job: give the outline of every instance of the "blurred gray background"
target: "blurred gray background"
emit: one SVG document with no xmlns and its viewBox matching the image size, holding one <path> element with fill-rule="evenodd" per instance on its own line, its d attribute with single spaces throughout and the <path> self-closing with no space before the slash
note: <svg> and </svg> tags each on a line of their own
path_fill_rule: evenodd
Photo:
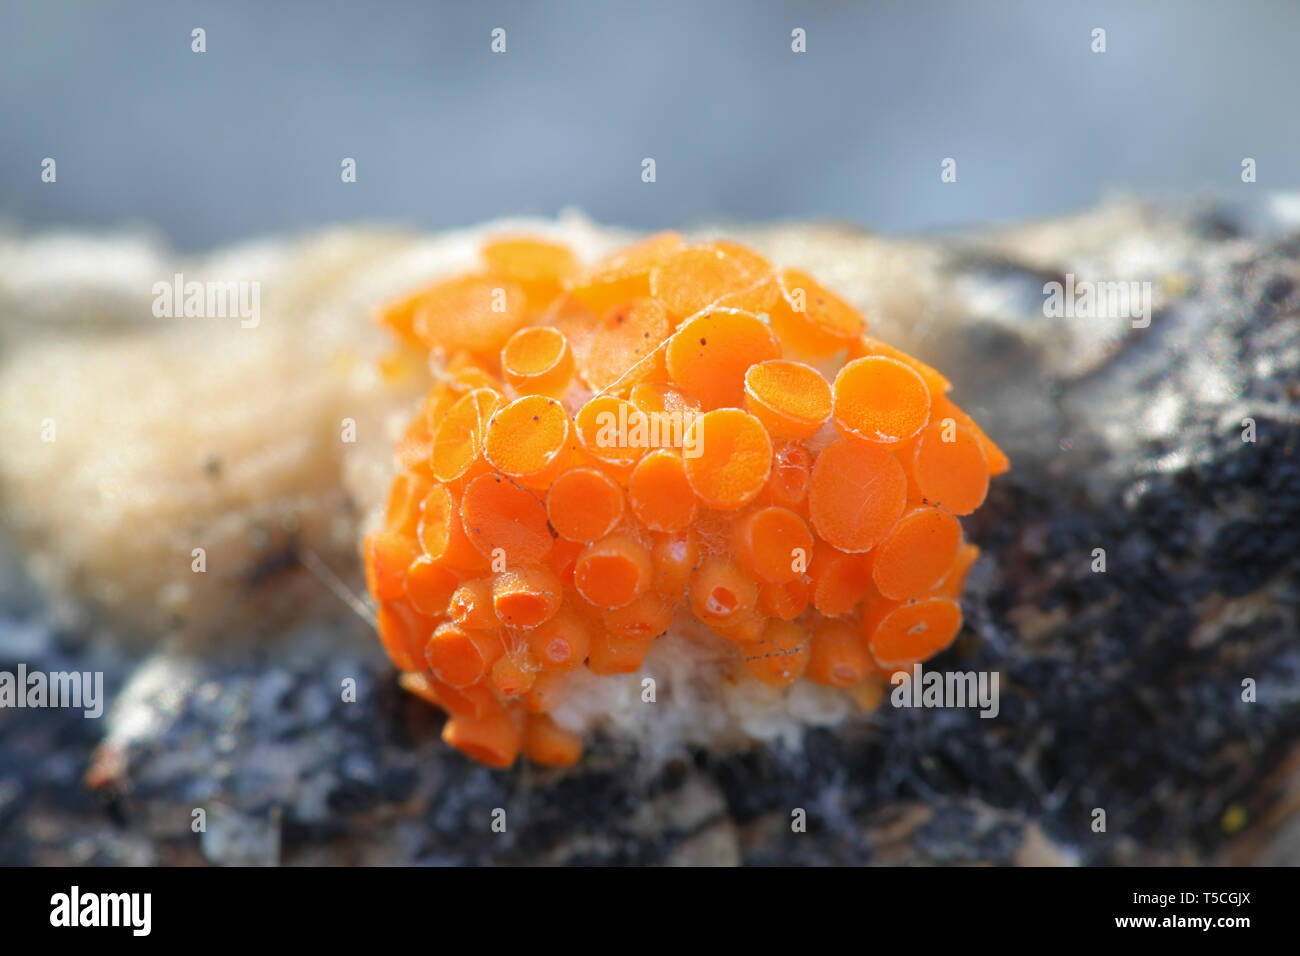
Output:
<svg viewBox="0 0 1300 956">
<path fill-rule="evenodd" d="M 0 7 L 0 218 L 24 228 L 148 226 L 184 249 L 340 221 L 387 221 L 434 229 L 510 214 L 551 214 L 572 205 L 605 222 L 648 228 L 690 225 L 703 219 L 835 218 L 896 232 L 1045 215 L 1083 206 L 1118 190 L 1165 196 L 1207 192 L 1235 197 L 1299 186 L 1300 4 L 1292 2 L 959 2 L 785 3 L 737 0 L 454 2 L 5 2 Z M 358 161 L 358 183 L 340 183 L 340 160 L 347 155 Z M 57 159 L 58 183 L 41 183 L 39 166 L 46 155 Z M 1257 159 L 1259 185 L 1240 183 L 1243 156 Z M 958 182 L 940 183 L 942 158 L 957 158 Z M 1092 28 L 1107 29 L 1107 53 L 1090 52 Z M 490 31 L 506 28 L 508 52 L 490 52 Z M 792 28 L 806 29 L 808 53 L 791 53 Z M 207 31 L 207 53 L 191 53 L 190 30 Z M 657 161 L 657 183 L 641 183 L 641 159 Z"/>
</svg>

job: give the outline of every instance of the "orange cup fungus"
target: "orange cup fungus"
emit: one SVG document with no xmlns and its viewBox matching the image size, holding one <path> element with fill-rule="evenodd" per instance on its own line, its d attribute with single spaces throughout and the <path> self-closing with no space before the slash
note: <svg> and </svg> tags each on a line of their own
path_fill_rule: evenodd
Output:
<svg viewBox="0 0 1300 956">
<path fill-rule="evenodd" d="M 396 451 L 397 470 L 381 528 L 367 535 L 362 552 L 382 643 L 402 673 L 401 686 L 449 712 L 443 739 L 476 761 L 504 769 L 523 755 L 540 764 L 564 767 L 580 759 L 583 741 L 551 718 L 575 672 L 610 675 L 634 673 L 676 618 L 688 639 L 720 638 L 734 660 L 733 677 L 782 688 L 805 679 L 871 702 L 890 672 L 929 658 L 949 645 L 961 626 L 960 594 L 979 549 L 964 541 L 959 521 L 983 503 L 990 477 L 1009 469 L 1007 457 L 947 395 L 951 385 L 937 370 L 869 335 L 860 312 L 799 269 L 774 270 L 761 256 L 733 242 L 689 243 L 665 232 L 585 267 L 567 246 L 541 238 L 509 236 L 487 242 L 480 271 L 427 286 L 380 309 L 379 318 L 405 345 L 428 351 L 438 377 Z"/>
</svg>

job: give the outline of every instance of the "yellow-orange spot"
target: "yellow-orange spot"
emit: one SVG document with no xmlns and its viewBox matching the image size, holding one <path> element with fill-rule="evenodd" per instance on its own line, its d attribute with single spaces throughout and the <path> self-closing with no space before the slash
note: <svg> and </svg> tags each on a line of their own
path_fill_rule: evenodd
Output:
<svg viewBox="0 0 1300 956">
<path fill-rule="evenodd" d="M 860 313 L 802 270 L 788 268 L 781 271 L 777 278 L 778 296 L 771 312 L 771 324 L 783 343 L 800 352 L 815 356 L 827 356 L 855 342 L 865 327 L 865 322 Z"/>
<path fill-rule="evenodd" d="M 433 283 L 393 299 L 382 304 L 374 310 L 373 317 L 378 324 L 386 327 L 406 344 L 421 347 L 425 345 L 415 333 L 413 326 L 416 313 L 429 297 L 437 295 L 442 283 Z M 383 363 L 391 367 L 392 361 Z"/>
<path fill-rule="evenodd" d="M 461 504 L 461 515 L 465 534 L 476 549 L 487 558 L 493 558 L 494 552 L 509 564 L 533 564 L 543 562 L 551 548 L 552 539 L 543 504 L 534 494 L 505 478 L 493 474 L 478 477 L 467 486 Z"/>
<path fill-rule="evenodd" d="M 603 395 L 591 399 L 578 412 L 574 420 L 575 429 L 582 448 L 595 459 L 616 479 L 626 482 L 635 464 L 646 451 L 646 445 L 633 440 L 638 437 L 638 420 L 644 417 L 629 401 L 610 395 Z"/>
<path fill-rule="evenodd" d="M 454 590 L 448 602 L 447 613 L 455 623 L 468 630 L 495 630 L 498 625 L 492 602 L 493 592 L 492 581 L 488 578 L 480 578 L 464 581 Z"/>
<path fill-rule="evenodd" d="M 588 655 L 592 632 L 592 627 L 586 618 L 568 607 L 562 607 L 554 616 L 531 632 L 528 637 L 528 644 L 531 655 L 545 671 L 566 672 L 581 666 Z"/>
<path fill-rule="evenodd" d="M 562 585 L 558 576 L 548 568 L 541 566 L 512 568 L 498 575 L 492 583 L 492 601 L 496 616 L 504 626 L 511 628 L 535 628 L 550 619 L 559 609 L 563 601 Z"/>
<path fill-rule="evenodd" d="M 865 552 L 881 541 L 902 513 L 906 502 L 906 481 L 902 467 L 885 446 L 842 439 L 828 446 L 818 455 L 812 471 L 808 503 L 810 519 L 818 535 L 839 550 L 852 553 Z"/>
<path fill-rule="evenodd" d="M 755 608 L 745 608 L 726 620 L 707 622 L 710 629 L 715 633 L 741 648 L 746 649 L 760 640 L 767 621 Z"/>
<path fill-rule="evenodd" d="M 451 406 L 433 435 L 430 458 L 433 476 L 443 482 L 452 482 L 467 476 L 476 462 L 480 461 L 489 421 L 501 404 L 501 396 L 490 389 L 473 389 L 464 395 Z"/>
<path fill-rule="evenodd" d="M 561 537 L 554 540 L 547 562 L 548 566 L 555 572 L 567 589 L 572 587 L 573 575 L 577 559 L 583 547 L 583 542 L 572 541 Z"/>
<path fill-rule="evenodd" d="M 434 617 L 445 616 L 451 595 L 459 585 L 459 577 L 449 569 L 438 564 L 429 555 L 421 555 L 409 567 L 405 582 L 406 595 L 412 606 L 422 614 Z"/>
<path fill-rule="evenodd" d="M 712 306 L 727 306 L 765 310 L 775 298 L 776 288 L 771 275 L 758 270 L 757 264 L 763 260 L 751 253 L 743 258 L 715 245 L 688 246 L 656 266 L 650 273 L 650 294 L 663 303 L 671 318 L 680 320 Z"/>
<path fill-rule="evenodd" d="M 418 555 L 418 550 L 414 541 L 399 532 L 387 530 L 372 532 L 365 537 L 363 546 L 368 589 L 373 598 L 381 601 L 401 598 L 405 592 L 405 580 L 408 568 Z"/>
<path fill-rule="evenodd" d="M 452 715 L 476 720 L 498 711 L 501 707 L 499 700 L 486 681 L 464 688 L 454 688 L 436 678 L 427 668 L 422 675 L 402 674 L 401 683 L 427 699 L 433 698 L 435 704 Z"/>
<path fill-rule="evenodd" d="M 479 763 L 499 769 L 505 769 L 511 766 L 517 758 L 521 744 L 521 731 L 515 720 L 504 708 L 499 707 L 478 718 L 455 716 L 445 724 L 442 734 L 443 741 Z"/>
<path fill-rule="evenodd" d="M 434 485 L 425 496 L 418 525 L 418 538 L 425 553 L 436 563 L 456 570 L 475 571 L 485 569 L 488 563 L 470 541 L 464 531 L 459 503 L 446 485 Z"/>
<path fill-rule="evenodd" d="M 601 619 L 605 628 L 612 636 L 632 639 L 654 638 L 668 630 L 673 618 L 673 608 L 663 597 L 651 590 L 626 605 L 604 612 Z"/>
<path fill-rule="evenodd" d="M 501 364 L 505 379 L 518 394 L 563 395 L 571 380 L 574 368 L 573 354 L 565 337 L 561 332 L 551 326 L 531 326 L 515 332 L 502 349 Z"/>
<path fill-rule="evenodd" d="M 807 497 L 811 482 L 811 473 L 814 460 L 813 455 L 803 445 L 793 442 L 784 442 L 774 449 L 770 475 L 761 497 L 765 503 L 794 510 L 802 515 L 807 514 Z"/>
<path fill-rule="evenodd" d="M 950 570 L 961 542 L 961 528 L 956 517 L 935 507 L 920 507 L 907 512 L 874 551 L 872 578 L 877 588 L 883 596 L 892 600 L 903 600 L 919 596 L 937 586 Z"/>
<path fill-rule="evenodd" d="M 763 489 L 771 468 L 772 448 L 769 436 L 759 421 L 751 415 L 738 409 L 724 408 L 707 412 L 695 419 L 687 436 L 684 464 L 688 481 L 701 501 L 709 507 L 724 510 L 734 510 L 754 500 Z"/>
<path fill-rule="evenodd" d="M 504 696 L 508 698 L 518 697 L 528 692 L 532 687 L 540 668 L 525 648 L 518 648 L 505 653 L 493 663 L 490 674 L 493 686 Z"/>
<path fill-rule="evenodd" d="M 628 396 L 629 401 L 639 410 L 647 414 L 663 414 L 684 416 L 688 425 L 691 418 L 700 411 L 700 401 L 693 396 L 672 385 L 660 383 L 640 383 L 632 388 Z"/>
<path fill-rule="evenodd" d="M 577 269 L 577 259 L 569 247 L 561 243 L 530 236 L 501 236 L 489 240 L 483 245 L 482 254 L 489 273 L 517 282 L 526 292 L 530 306 L 558 295 L 563 282 Z"/>
<path fill-rule="evenodd" d="M 543 766 L 558 767 L 567 767 L 576 763 L 582 754 L 582 741 L 578 735 L 558 727 L 550 717 L 544 714 L 530 715 L 525 728 L 523 742 L 523 752 L 530 760 Z"/>
<path fill-rule="evenodd" d="M 570 293 L 590 309 L 600 315 L 621 302 L 650 295 L 650 273 L 653 267 L 669 258 L 684 246 L 680 235 L 674 232 L 665 232 L 654 235 L 599 262 L 575 275 L 569 284 Z"/>
<path fill-rule="evenodd" d="M 610 534 L 623 515 L 623 494 L 617 483 L 599 469 L 591 467 L 575 467 L 561 473 L 550 486 L 546 501 L 547 512 L 551 525 L 560 536 L 572 542 L 589 542 Z"/>
<path fill-rule="evenodd" d="M 687 477 L 684 463 L 680 453 L 669 449 L 657 449 L 646 454 L 633 470 L 629 480 L 628 495 L 633 512 L 642 525 L 653 531 L 669 532 L 684 529 L 693 521 L 697 513 L 697 500 Z"/>
<path fill-rule="evenodd" d="M 582 597 L 598 608 L 612 609 L 624 606 L 646 592 L 650 585 L 653 573 L 651 558 L 647 549 L 630 536 L 616 534 L 588 545 L 579 556 L 574 572 L 574 587 Z"/>
<path fill-rule="evenodd" d="M 690 606 L 697 618 L 707 623 L 725 625 L 756 606 L 758 595 L 758 587 L 755 581 L 723 555 L 716 555 L 705 559 L 692 575 L 689 587 Z"/>
<path fill-rule="evenodd" d="M 848 358 L 853 359 L 873 355 L 895 359 L 908 365 L 921 376 L 930 392 L 933 399 L 949 391 L 952 386 L 948 379 L 935 369 L 911 355 L 899 349 L 869 335 L 862 335 L 849 349 Z"/>
<path fill-rule="evenodd" d="M 932 411 L 932 417 L 934 421 L 940 422 L 949 417 L 968 430 L 979 444 L 988 465 L 989 474 L 993 476 L 1005 473 L 1010 467 L 1010 462 L 1005 454 L 984 432 L 974 420 L 945 396 L 935 399 Z"/>
<path fill-rule="evenodd" d="M 499 653 L 499 642 L 494 635 L 473 632 L 457 624 L 447 623 L 434 630 L 424 650 L 428 665 L 436 678 L 454 688 L 463 688 L 473 685 L 485 675 Z"/>
<path fill-rule="evenodd" d="M 776 584 L 766 583 L 759 586 L 758 608 L 764 615 L 785 620 L 793 620 L 806 610 L 810 602 L 810 583 L 807 578 L 801 577 L 792 581 Z"/>
<path fill-rule="evenodd" d="M 663 362 L 660 346 L 670 331 L 670 322 L 662 305 L 652 298 L 638 298 L 617 304 L 605 312 L 588 337 L 578 349 L 578 370 L 583 379 L 597 392 L 606 389 L 618 382 L 627 388 L 654 373 Z"/>
<path fill-rule="evenodd" d="M 739 407 L 744 405 L 746 374 L 752 364 L 779 358 L 781 352 L 779 343 L 768 327 L 753 313 L 732 309 L 715 309 L 689 320 L 669 339 L 665 356 L 667 372 L 676 384 L 699 400 L 704 408 Z"/>
<path fill-rule="evenodd" d="M 758 253 L 743 244 L 727 240 L 715 240 L 704 245 L 720 252 L 737 263 L 747 274 L 750 283 L 743 288 L 726 294 L 719 300 L 718 305 L 745 309 L 756 313 L 767 314 L 774 307 L 779 294 L 776 276 L 770 262 Z"/>
<path fill-rule="evenodd" d="M 526 320 L 527 306 L 524 289 L 516 283 L 499 277 L 467 276 L 448 280 L 429 290 L 414 310 L 412 329 L 416 337 L 428 347 L 452 351 L 459 349 L 480 353 L 495 353 Z"/>
<path fill-rule="evenodd" d="M 408 471 L 398 473 L 391 487 L 385 511 L 384 526 L 387 530 L 394 531 L 409 538 L 415 537 L 420 517 L 420 507 L 432 484 L 431 479 L 424 475 Z"/>
<path fill-rule="evenodd" d="M 933 597 L 922 600 L 899 604 L 884 602 L 863 618 L 863 633 L 868 637 L 871 654 L 882 669 L 889 670 L 907 667 L 916 662 L 924 661 L 948 646 L 960 629 L 962 621 L 961 609 L 956 602 L 944 597 Z"/>
<path fill-rule="evenodd" d="M 589 653 L 588 666 L 592 673 L 600 676 L 633 673 L 640 669 L 646 657 L 653 646 L 654 637 L 634 638 L 613 635 L 607 632 L 600 632 L 593 637 Z"/>
<path fill-rule="evenodd" d="M 807 574 L 812 582 L 811 598 L 814 605 L 821 614 L 830 617 L 845 615 L 854 609 L 868 593 L 871 585 L 871 569 L 869 561 L 862 554 L 848 554 L 823 545 L 819 547 Z"/>
<path fill-rule="evenodd" d="M 785 360 L 768 360 L 750 366 L 745 375 L 745 407 L 762 422 L 774 439 L 804 440 L 814 435 L 831 414 L 832 396 L 830 385 L 818 371 L 804 364 Z"/>
<path fill-rule="evenodd" d="M 381 642 L 393 663 L 402 671 L 424 670 L 424 649 L 436 623 L 434 619 L 421 615 L 403 601 L 388 601 L 380 601 L 377 610 L 377 629 Z"/>
<path fill-rule="evenodd" d="M 930 393 L 920 375 L 907 365 L 896 360 L 879 356 L 867 356 L 850 362 L 841 369 L 834 382 L 834 417 L 837 427 L 846 435 L 871 442 L 896 443 L 913 437 L 929 422 L 931 404 Z"/>
<path fill-rule="evenodd" d="M 846 689 L 859 683 L 874 671 L 874 665 L 865 643 L 852 625 L 844 621 L 829 619 L 819 624 L 811 639 L 809 659 L 805 673 L 808 679 L 820 684 Z"/>
<path fill-rule="evenodd" d="M 956 423 L 955 418 L 950 425 L 944 421 L 934 421 L 921 432 L 911 454 L 905 462 L 905 469 L 910 465 L 909 477 L 914 481 L 917 491 L 927 502 L 941 507 L 955 515 L 969 515 L 983 503 L 989 484 L 989 469 L 979 442 L 967 428 Z"/>
<path fill-rule="evenodd" d="M 807 568 L 813 552 L 813 537 L 803 519 L 796 513 L 784 507 L 761 507 L 738 518 L 733 526 L 732 543 L 734 553 L 740 565 L 761 582 L 780 583 L 792 581 L 801 576 Z"/>
<path fill-rule="evenodd" d="M 449 394 L 454 398 L 478 388 L 486 388 L 498 393 L 503 392 L 503 384 L 500 378 L 490 366 L 490 360 L 483 356 L 461 350 L 452 354 L 437 373 L 439 379 L 434 389 L 445 386 Z M 429 419 L 431 431 L 435 431 L 441 420 L 440 416 Z"/>
<path fill-rule="evenodd" d="M 555 399 L 540 395 L 528 395 L 515 400 L 497 410 L 490 420 L 483 442 L 484 459 L 499 471 L 516 479 L 528 488 L 547 488 L 564 462 L 571 448 L 571 428 L 568 416 L 562 404 Z"/>
<path fill-rule="evenodd" d="M 699 563 L 698 537 L 692 528 L 678 532 L 653 535 L 652 560 L 654 575 L 653 589 L 662 596 L 676 600 L 685 593 L 691 574 Z"/>
</svg>

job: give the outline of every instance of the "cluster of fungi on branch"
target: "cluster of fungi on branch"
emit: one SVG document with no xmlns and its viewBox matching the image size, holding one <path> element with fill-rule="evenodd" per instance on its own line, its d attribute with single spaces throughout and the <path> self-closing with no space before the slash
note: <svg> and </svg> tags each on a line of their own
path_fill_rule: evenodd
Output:
<svg viewBox="0 0 1300 956">
<path fill-rule="evenodd" d="M 579 668 L 600 676 L 634 673 L 675 620 L 693 618 L 735 649 L 730 679 L 753 679 L 780 689 L 802 679 L 842 690 L 869 706 L 892 671 L 932 657 L 951 642 L 961 626 L 960 593 L 979 549 L 965 541 L 958 519 L 983 503 L 990 477 L 1008 469 L 1007 457 L 947 395 L 951 385 L 937 370 L 867 334 L 865 321 L 856 310 L 799 269 L 775 270 L 761 255 L 730 241 L 688 244 L 676 233 L 657 234 L 585 268 L 563 243 L 510 235 L 486 242 L 481 271 L 435 282 L 379 309 L 380 322 L 429 359 L 433 386 L 397 446 L 397 467 L 381 528 L 365 536 L 364 559 L 382 642 L 401 673 L 403 686 L 448 712 L 443 740 L 484 764 L 507 768 L 522 754 L 542 765 L 564 766 L 581 757 L 583 741 L 550 717 Z"/>
</svg>

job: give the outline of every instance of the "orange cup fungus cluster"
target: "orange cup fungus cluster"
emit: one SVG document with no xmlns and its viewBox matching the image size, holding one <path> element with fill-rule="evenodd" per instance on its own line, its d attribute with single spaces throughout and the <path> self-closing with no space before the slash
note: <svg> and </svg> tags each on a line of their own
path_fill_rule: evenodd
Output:
<svg viewBox="0 0 1300 956">
<path fill-rule="evenodd" d="M 485 243 L 481 271 L 435 283 L 380 309 L 379 320 L 403 341 L 429 354 L 436 381 L 396 449 L 397 469 L 382 525 L 363 541 L 368 588 L 378 607 L 378 632 L 407 689 L 448 711 L 444 740 L 491 767 L 509 767 L 521 753 L 541 765 L 569 765 L 581 756 L 582 740 L 549 717 L 578 668 L 603 676 L 635 672 L 679 614 L 692 616 L 734 648 L 734 672 L 780 688 L 805 679 L 868 699 L 891 671 L 931 657 L 953 641 L 962 621 L 958 600 L 978 548 L 964 541 L 958 518 L 982 504 L 990 477 L 1008 469 L 1007 457 L 947 395 L 950 383 L 935 369 L 867 334 L 863 316 L 803 271 L 774 269 L 757 253 L 729 241 L 692 244 L 665 232 L 585 267 L 565 245 L 539 238 L 503 237 Z"/>
</svg>

